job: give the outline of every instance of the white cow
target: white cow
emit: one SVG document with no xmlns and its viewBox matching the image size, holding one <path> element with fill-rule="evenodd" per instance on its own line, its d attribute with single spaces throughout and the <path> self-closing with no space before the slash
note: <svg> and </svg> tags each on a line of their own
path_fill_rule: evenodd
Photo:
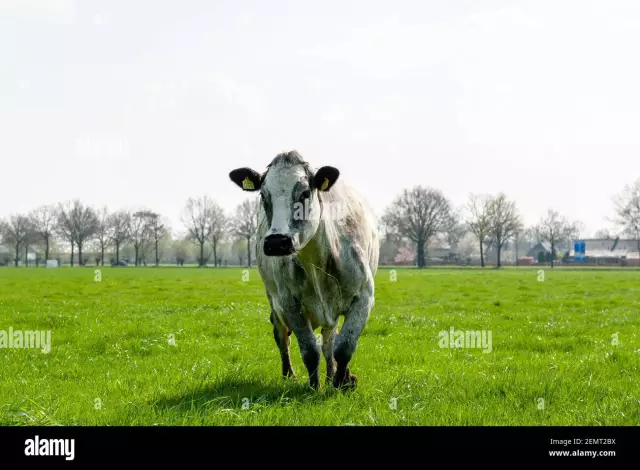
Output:
<svg viewBox="0 0 640 470">
<path fill-rule="evenodd" d="M 334 387 L 350 389 L 355 387 L 357 378 L 350 373 L 348 366 L 374 303 L 374 277 L 377 270 L 379 254 L 379 241 L 375 217 L 362 198 L 339 179 L 339 171 L 335 168 L 327 166 L 314 170 L 295 150 L 277 155 L 262 174 L 248 168 L 239 168 L 230 173 L 229 177 L 245 191 L 259 191 L 262 200 L 257 238 L 263 249 L 258 249 L 257 260 L 270 305 L 274 337 L 281 354 L 283 375 L 296 378 L 290 360 L 289 346 L 291 331 L 296 335 L 312 388 L 319 388 L 319 370 L 321 349 L 327 362 L 327 379 L 333 378 Z M 322 347 L 318 344 L 314 329 L 322 328 Z M 345 317 L 340 333 L 336 335 L 339 316 Z"/>
</svg>

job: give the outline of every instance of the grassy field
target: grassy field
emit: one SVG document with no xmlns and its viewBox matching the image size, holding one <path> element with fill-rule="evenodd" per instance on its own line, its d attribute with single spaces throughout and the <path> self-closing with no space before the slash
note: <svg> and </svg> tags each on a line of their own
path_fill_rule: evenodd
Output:
<svg viewBox="0 0 640 470">
<path fill-rule="evenodd" d="M 310 389 L 295 339 L 292 343 L 292 355 L 299 383 L 280 378 L 280 359 L 272 334 L 267 300 L 257 270 L 250 270 L 248 282 L 240 269 L 102 268 L 100 283 L 95 281 L 94 268 L 30 269 L 0 268 L 0 330 L 51 330 L 51 352 L 24 348 L 0 348 L 0 424 L 9 425 L 636 425 L 640 424 L 640 271 L 570 271 L 546 268 L 541 282 L 535 269 L 482 270 L 478 269 L 399 269 L 393 282 L 390 269 L 381 269 L 377 275 L 376 304 L 351 367 L 360 380 L 356 392 L 341 394 L 325 383 L 318 393 Z M 491 352 L 476 348 L 441 348 L 439 331 L 460 330 L 491 331 Z"/>
</svg>

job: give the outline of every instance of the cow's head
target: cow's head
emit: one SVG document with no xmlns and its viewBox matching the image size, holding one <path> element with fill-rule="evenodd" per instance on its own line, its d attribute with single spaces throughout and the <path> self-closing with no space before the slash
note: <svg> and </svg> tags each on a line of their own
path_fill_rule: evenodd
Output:
<svg viewBox="0 0 640 470">
<path fill-rule="evenodd" d="M 318 229 L 322 208 L 318 192 L 329 191 L 340 175 L 335 167 L 325 166 L 315 171 L 302 158 L 296 151 L 279 154 L 269 165 L 266 172 L 261 174 L 249 168 L 241 168 L 231 171 L 229 175 L 232 180 L 245 191 L 259 191 L 269 226 L 263 241 L 263 249 L 266 256 L 284 256 L 291 255 L 300 250 L 313 238 Z"/>
</svg>

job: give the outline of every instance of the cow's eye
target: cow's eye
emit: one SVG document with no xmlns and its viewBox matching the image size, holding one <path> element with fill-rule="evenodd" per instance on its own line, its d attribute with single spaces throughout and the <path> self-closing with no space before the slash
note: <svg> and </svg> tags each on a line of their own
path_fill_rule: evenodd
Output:
<svg viewBox="0 0 640 470">
<path fill-rule="evenodd" d="M 311 195 L 310 190 L 305 190 L 301 195 L 300 199 L 303 200 L 309 199 Z"/>
</svg>

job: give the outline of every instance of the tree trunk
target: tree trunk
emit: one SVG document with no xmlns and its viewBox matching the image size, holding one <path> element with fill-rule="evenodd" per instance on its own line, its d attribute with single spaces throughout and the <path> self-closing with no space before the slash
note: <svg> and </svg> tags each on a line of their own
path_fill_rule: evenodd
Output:
<svg viewBox="0 0 640 470">
<path fill-rule="evenodd" d="M 120 242 L 118 241 L 116 241 L 116 264 L 120 263 L 119 262 L 119 254 Z"/>
<path fill-rule="evenodd" d="M 18 267 L 19 257 L 19 244 L 16 244 L 15 251 L 15 257 L 14 261 L 15 267 Z"/>
<path fill-rule="evenodd" d="M 480 245 L 480 249 L 481 263 L 481 267 L 485 268 L 484 255 L 483 245 L 483 241 L 481 238 Z"/>
<path fill-rule="evenodd" d="M 82 243 L 78 242 L 78 262 L 79 266 L 83 267 L 82 252 Z"/>
<path fill-rule="evenodd" d="M 497 266 L 495 267 L 499 268 L 501 267 L 501 263 L 500 259 L 501 249 L 502 248 L 500 243 L 497 243 L 496 250 L 497 248 Z"/>
<path fill-rule="evenodd" d="M 72 268 L 74 265 L 74 251 L 75 245 L 72 241 L 71 246 L 71 253 L 70 264 Z"/>
<path fill-rule="evenodd" d="M 155 243 L 155 253 L 156 267 L 160 266 L 159 265 L 158 247 L 158 241 L 156 238 Z"/>
<path fill-rule="evenodd" d="M 203 260 L 204 252 L 204 241 L 200 242 L 200 256 L 199 263 L 200 267 L 204 267 L 204 258 Z"/>
<path fill-rule="evenodd" d="M 212 241 L 213 252 L 214 260 L 214 267 L 218 267 L 217 250 L 217 241 L 215 237 Z"/>
<path fill-rule="evenodd" d="M 425 252 L 424 248 L 425 244 L 425 241 L 419 239 L 417 245 L 417 260 L 418 268 L 422 269 L 425 265 Z"/>
<path fill-rule="evenodd" d="M 101 244 L 101 266 L 104 266 L 104 244 Z"/>
<path fill-rule="evenodd" d="M 135 266 L 137 267 L 139 263 L 139 245 L 135 244 L 137 245 L 134 245 L 135 253 Z"/>
<path fill-rule="evenodd" d="M 45 237 L 45 264 L 49 257 L 49 236 Z"/>
<path fill-rule="evenodd" d="M 555 241 L 551 240 L 551 260 L 550 267 L 553 268 L 554 266 L 554 260 L 555 256 L 554 252 L 555 252 L 554 246 L 554 242 Z"/>
<path fill-rule="evenodd" d="M 28 243 L 25 243 L 25 267 L 29 268 L 28 267 Z"/>
<path fill-rule="evenodd" d="M 250 236 L 247 236 L 247 241 L 248 259 L 248 267 L 251 267 L 251 251 Z"/>
</svg>

